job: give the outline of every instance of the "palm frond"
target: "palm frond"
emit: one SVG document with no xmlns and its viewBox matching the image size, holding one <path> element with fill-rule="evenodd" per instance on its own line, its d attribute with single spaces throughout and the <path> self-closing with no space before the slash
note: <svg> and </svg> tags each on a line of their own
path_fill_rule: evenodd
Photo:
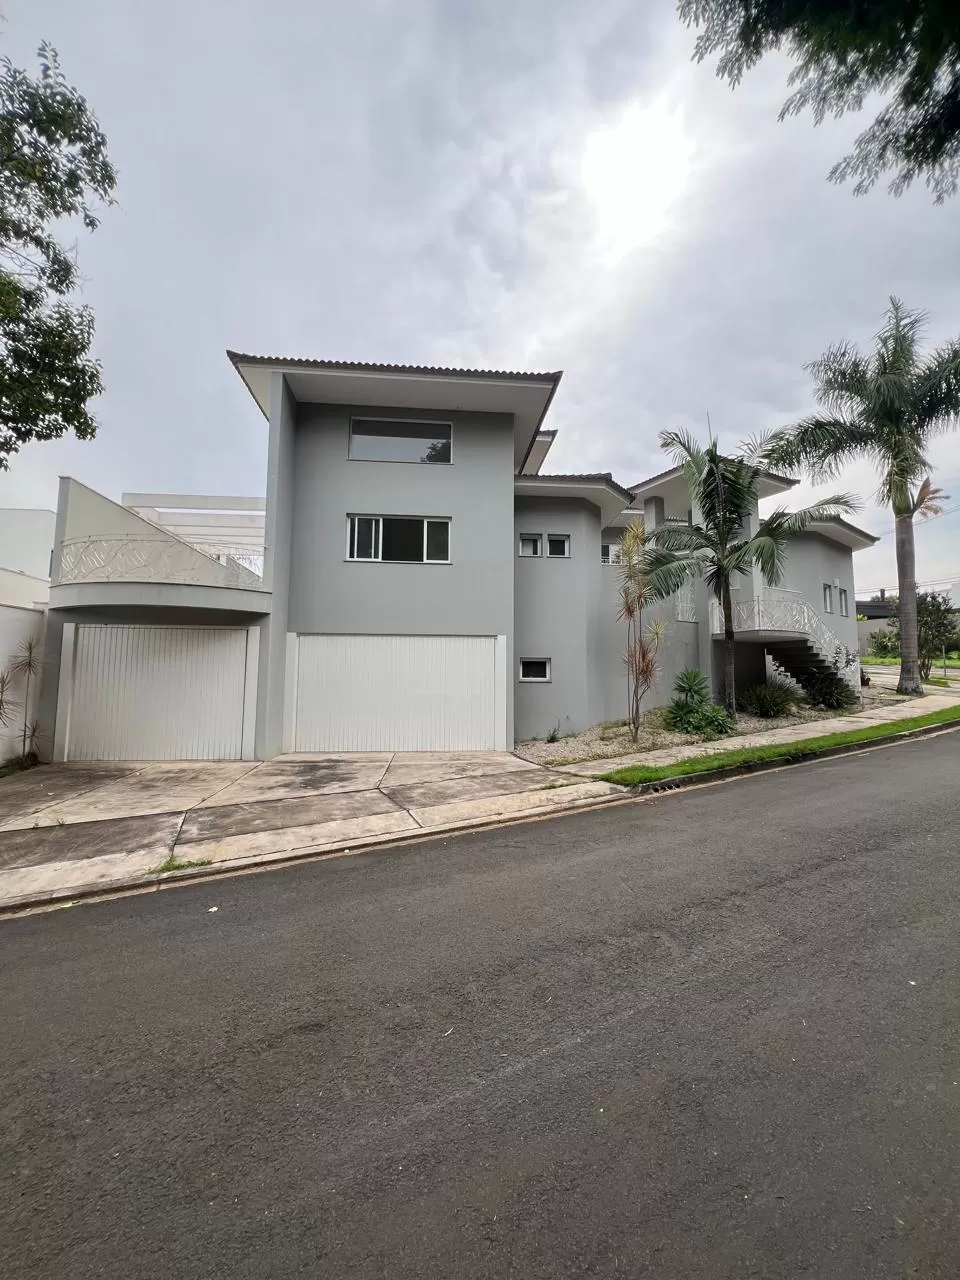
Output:
<svg viewBox="0 0 960 1280">
<path fill-rule="evenodd" d="M 22 641 L 16 653 L 8 662 L 8 669 L 13 675 L 34 677 L 39 674 L 41 667 L 41 646 L 38 637 L 29 636 Z"/>
<path fill-rule="evenodd" d="M 815 398 L 832 416 L 843 416 L 852 411 L 868 392 L 870 380 L 870 362 L 853 344 L 842 342 L 833 345 L 817 360 L 808 363 L 803 367 L 816 381 Z"/>
<path fill-rule="evenodd" d="M 922 482 L 913 501 L 913 514 L 918 516 L 922 519 L 926 519 L 943 514 L 943 504 L 950 498 L 941 487 L 934 486 L 929 475 Z"/>
<path fill-rule="evenodd" d="M 874 435 L 868 428 L 851 417 L 812 415 L 794 424 L 770 433 L 761 455 L 762 462 L 767 466 L 789 471 L 805 470 L 815 482 L 835 478 L 847 464 L 871 449 L 875 443 Z"/>
<path fill-rule="evenodd" d="M 657 547 L 674 552 L 683 552 L 710 551 L 715 545 L 708 531 L 699 526 L 668 522 L 657 526 L 651 530 L 647 545 Z"/>
<path fill-rule="evenodd" d="M 664 599 L 674 594 L 690 580 L 699 577 L 705 563 L 702 557 L 694 555 L 674 552 L 655 546 L 648 546 L 644 554 L 644 569 L 650 600 Z"/>
<path fill-rule="evenodd" d="M 914 410 L 917 435 L 924 441 L 956 428 L 960 420 L 960 340 L 955 340 L 936 349 L 922 362 L 917 379 Z"/>
</svg>

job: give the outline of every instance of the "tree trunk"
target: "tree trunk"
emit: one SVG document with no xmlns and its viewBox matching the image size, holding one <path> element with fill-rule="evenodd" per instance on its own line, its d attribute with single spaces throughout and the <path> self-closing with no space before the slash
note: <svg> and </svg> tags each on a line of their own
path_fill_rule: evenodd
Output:
<svg viewBox="0 0 960 1280">
<path fill-rule="evenodd" d="M 919 672 L 917 602 L 914 531 L 912 514 L 899 514 L 895 514 L 895 544 L 898 576 L 900 649 L 901 658 L 900 675 L 897 690 L 900 694 L 920 695 L 923 691 Z"/>
<path fill-rule="evenodd" d="M 721 592 L 721 603 L 723 615 L 725 644 L 725 667 L 724 696 L 726 709 L 732 718 L 736 718 L 735 667 L 735 638 L 730 587 L 729 582 L 724 582 Z"/>
</svg>

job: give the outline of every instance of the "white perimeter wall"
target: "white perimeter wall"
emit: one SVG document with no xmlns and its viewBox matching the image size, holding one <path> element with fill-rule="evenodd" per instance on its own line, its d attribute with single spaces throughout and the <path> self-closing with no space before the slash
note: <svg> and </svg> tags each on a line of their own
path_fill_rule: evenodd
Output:
<svg viewBox="0 0 960 1280">
<path fill-rule="evenodd" d="M 31 636 L 42 638 L 44 615 L 40 610 L 0 605 L 0 669 L 5 669 L 16 654 L 21 642 Z M 13 696 L 18 705 L 12 723 L 0 726 L 0 760 L 5 760 L 20 753 L 22 738 L 24 682 L 22 677 L 16 677 L 12 690 Z M 27 708 L 28 722 L 32 722 L 38 715 L 40 684 L 39 678 L 33 678 L 30 683 L 29 704 Z"/>
</svg>

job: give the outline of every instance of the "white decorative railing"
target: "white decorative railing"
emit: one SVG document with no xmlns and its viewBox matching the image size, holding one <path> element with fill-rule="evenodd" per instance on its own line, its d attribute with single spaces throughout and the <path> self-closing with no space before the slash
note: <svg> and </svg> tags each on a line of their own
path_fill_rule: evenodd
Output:
<svg viewBox="0 0 960 1280">
<path fill-rule="evenodd" d="M 262 550 L 246 547 L 227 548 L 213 544 L 200 548 L 176 539 L 96 538 L 67 539 L 62 543 L 59 569 L 55 571 L 54 585 L 100 582 L 150 582 L 262 589 Z"/>
<path fill-rule="evenodd" d="M 675 597 L 675 617 L 678 622 L 689 622 L 693 623 L 698 622 L 696 604 L 696 593 L 694 584 L 691 582 L 680 588 Z"/>
<path fill-rule="evenodd" d="M 757 597 L 733 601 L 733 623 L 735 632 L 779 632 L 805 636 L 824 659 L 837 667 L 839 673 L 859 690 L 859 662 L 853 654 L 854 661 L 849 661 L 851 652 L 827 625 L 821 616 L 800 593 L 785 590 L 771 589 Z M 718 601 L 713 601 L 711 608 L 712 633 L 722 635 L 724 631 L 722 611 Z"/>
</svg>

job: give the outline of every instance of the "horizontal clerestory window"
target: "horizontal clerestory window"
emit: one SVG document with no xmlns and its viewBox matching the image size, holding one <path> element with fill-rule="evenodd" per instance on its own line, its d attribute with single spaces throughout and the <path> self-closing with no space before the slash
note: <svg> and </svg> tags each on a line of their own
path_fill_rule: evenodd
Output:
<svg viewBox="0 0 960 1280">
<path fill-rule="evenodd" d="M 354 460 L 405 463 L 449 464 L 451 460 L 451 424 L 445 423 L 384 419 L 356 419 L 351 420 L 348 458 Z"/>
</svg>

